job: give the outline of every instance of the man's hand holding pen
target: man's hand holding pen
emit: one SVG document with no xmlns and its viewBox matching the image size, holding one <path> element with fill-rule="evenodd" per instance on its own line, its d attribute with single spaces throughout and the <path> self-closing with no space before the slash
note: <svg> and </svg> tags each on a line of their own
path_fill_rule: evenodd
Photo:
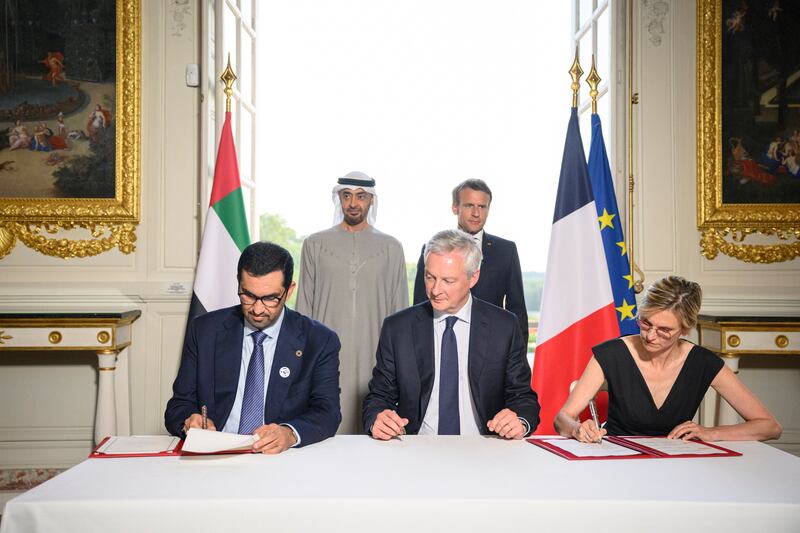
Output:
<svg viewBox="0 0 800 533">
<path fill-rule="evenodd" d="M 190 428 L 207 429 L 213 431 L 217 430 L 212 420 L 207 418 L 206 426 L 207 427 L 203 428 L 203 416 L 199 413 L 195 413 L 185 420 L 184 425 L 184 432 L 186 433 Z"/>
</svg>

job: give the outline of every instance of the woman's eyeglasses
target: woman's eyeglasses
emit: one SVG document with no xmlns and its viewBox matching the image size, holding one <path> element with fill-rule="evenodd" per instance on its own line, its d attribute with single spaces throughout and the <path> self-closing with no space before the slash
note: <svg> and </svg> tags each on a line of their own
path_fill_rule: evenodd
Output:
<svg viewBox="0 0 800 533">
<path fill-rule="evenodd" d="M 647 334 L 653 329 L 655 329 L 657 336 L 665 340 L 669 340 L 676 334 L 677 330 L 668 328 L 656 327 L 645 319 L 638 319 L 637 323 L 641 331 Z"/>
</svg>

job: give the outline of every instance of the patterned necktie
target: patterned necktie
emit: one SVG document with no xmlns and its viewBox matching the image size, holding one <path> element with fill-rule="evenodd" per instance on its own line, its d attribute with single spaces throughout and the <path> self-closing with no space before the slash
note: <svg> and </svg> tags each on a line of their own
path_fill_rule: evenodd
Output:
<svg viewBox="0 0 800 533">
<path fill-rule="evenodd" d="M 256 331 L 251 334 L 254 341 L 254 345 L 247 371 L 238 434 L 251 434 L 264 423 L 264 380 L 265 370 L 263 342 L 269 336 L 262 331 Z"/>
<path fill-rule="evenodd" d="M 460 435 L 459 397 L 458 368 L 458 354 L 456 338 L 453 328 L 458 319 L 454 316 L 446 317 L 446 327 L 442 337 L 441 352 L 439 390 L 439 412 L 438 435 Z"/>
</svg>

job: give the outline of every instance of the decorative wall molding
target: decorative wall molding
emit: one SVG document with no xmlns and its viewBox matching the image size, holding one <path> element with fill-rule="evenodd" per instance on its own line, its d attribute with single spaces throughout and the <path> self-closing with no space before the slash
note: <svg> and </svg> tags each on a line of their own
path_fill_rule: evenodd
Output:
<svg viewBox="0 0 800 533">
<path fill-rule="evenodd" d="M 91 437 L 86 440 L 73 440 L 61 441 L 55 440 L 43 442 L 35 441 L 0 442 L 0 469 L 53 468 L 68 468 L 86 459 L 93 448 Z"/>
<path fill-rule="evenodd" d="M 168 10 L 171 21 L 170 30 L 171 28 L 171 35 L 177 37 L 182 37 L 189 23 L 194 21 L 193 17 L 192 6 L 189 0 L 172 0 L 169 5 Z"/>
<path fill-rule="evenodd" d="M 753 299 L 735 298 L 711 296 L 704 296 L 702 308 L 703 312 L 707 312 L 712 311 L 720 313 L 743 314 L 751 314 L 768 313 L 774 315 L 784 315 L 795 316 L 800 315 L 800 300 L 792 298 L 781 300 L 763 298 Z"/>
<path fill-rule="evenodd" d="M 665 33 L 664 22 L 670 10 L 670 6 L 665 0 L 644 0 L 643 5 L 643 25 L 650 36 L 649 40 L 655 47 L 659 47 L 662 43 L 662 35 Z"/>
</svg>

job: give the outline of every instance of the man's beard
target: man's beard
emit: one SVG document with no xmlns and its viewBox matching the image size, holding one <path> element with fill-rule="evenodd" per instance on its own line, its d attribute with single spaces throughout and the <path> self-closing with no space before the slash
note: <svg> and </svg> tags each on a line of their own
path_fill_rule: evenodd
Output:
<svg viewBox="0 0 800 533">
<path fill-rule="evenodd" d="M 366 219 L 365 215 L 362 210 L 359 214 L 354 216 L 349 214 L 346 211 L 344 214 L 344 221 L 347 225 L 351 226 L 355 226 L 360 224 Z"/>
</svg>

